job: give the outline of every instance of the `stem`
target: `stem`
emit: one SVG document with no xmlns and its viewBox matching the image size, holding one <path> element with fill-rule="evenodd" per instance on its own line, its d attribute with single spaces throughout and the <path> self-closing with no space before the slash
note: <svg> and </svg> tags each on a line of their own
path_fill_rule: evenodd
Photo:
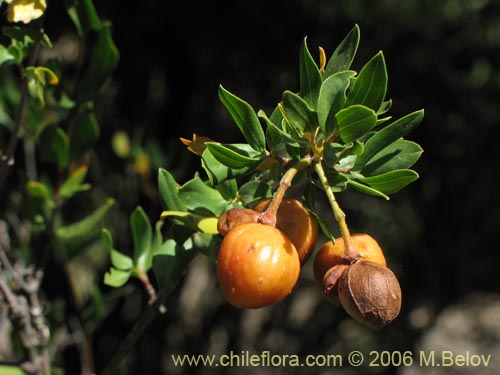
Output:
<svg viewBox="0 0 500 375">
<path fill-rule="evenodd" d="M 346 221 L 346 216 L 340 207 L 338 203 L 331 187 L 328 181 L 323 168 L 320 162 L 314 162 L 314 169 L 318 175 L 318 176 L 327 196 L 329 202 L 331 206 L 336 220 L 339 226 L 342 237 L 344 241 L 344 246 L 345 246 L 343 258 L 351 263 L 360 257 L 360 255 L 357 250 L 353 247 L 349 230 Z"/>
<path fill-rule="evenodd" d="M 280 184 L 273 197 L 267 209 L 263 213 L 259 215 L 259 222 L 267 225 L 276 226 L 276 216 L 287 189 L 289 188 L 293 179 L 298 172 L 310 166 L 313 160 L 311 155 L 306 155 L 300 160 L 287 170 L 280 180 Z"/>
<path fill-rule="evenodd" d="M 161 313 L 165 312 L 164 304 L 167 299 L 174 290 L 179 280 L 182 275 L 180 275 L 176 282 L 172 283 L 169 287 L 160 290 L 157 295 L 156 299 L 153 304 L 150 305 L 148 309 L 135 324 L 131 330 L 121 343 L 117 350 L 100 375 L 114 375 L 121 362 L 129 353 L 133 348 L 137 342 L 143 335 L 146 330 L 156 317 Z"/>
<path fill-rule="evenodd" d="M 6 152 L 3 158 L 0 169 L 0 191 L 2 190 L 9 167 L 15 163 L 14 159 L 14 155 L 20 131 L 24 122 L 24 115 L 28 94 L 28 85 L 24 75 L 24 67 L 20 64 L 21 82 L 22 80 L 21 95 L 18 110 L 16 116 L 16 121 L 11 136 L 7 145 Z M 33 66 L 37 57 L 40 45 L 40 37 L 37 37 L 34 42 L 33 48 L 27 62 L 27 66 Z"/>
</svg>

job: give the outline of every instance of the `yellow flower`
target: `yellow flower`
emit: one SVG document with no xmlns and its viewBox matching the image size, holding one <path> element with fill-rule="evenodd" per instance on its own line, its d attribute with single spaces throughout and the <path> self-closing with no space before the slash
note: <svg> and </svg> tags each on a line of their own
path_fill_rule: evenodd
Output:
<svg viewBox="0 0 500 375">
<path fill-rule="evenodd" d="M 42 16 L 46 8 L 46 0 L 5 0 L 6 4 L 8 2 L 7 19 L 10 22 L 19 22 L 28 23 Z"/>
</svg>

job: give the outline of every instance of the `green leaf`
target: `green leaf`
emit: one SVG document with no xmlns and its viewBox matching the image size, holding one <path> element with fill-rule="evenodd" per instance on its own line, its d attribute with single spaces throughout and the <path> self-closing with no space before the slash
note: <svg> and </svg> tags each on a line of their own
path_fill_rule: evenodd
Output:
<svg viewBox="0 0 500 375">
<path fill-rule="evenodd" d="M 213 156 L 221 163 L 230 168 L 236 169 L 247 168 L 251 169 L 257 167 L 260 162 L 262 161 L 265 156 L 265 153 L 257 157 L 253 156 L 248 156 L 248 153 L 246 149 L 240 145 L 222 145 L 218 143 L 210 142 L 206 142 L 205 144 Z"/>
<path fill-rule="evenodd" d="M 69 141 L 65 132 L 60 128 L 56 126 L 46 126 L 43 130 L 38 139 L 38 146 L 40 157 L 43 161 L 56 163 L 59 168 L 61 169 L 67 166 L 69 161 Z"/>
<path fill-rule="evenodd" d="M 384 56 L 382 52 L 379 52 L 362 68 L 355 82 L 352 90 L 347 97 L 345 105 L 348 106 L 359 104 L 363 105 L 372 109 L 377 112 L 382 105 L 387 89 L 387 73 Z"/>
<path fill-rule="evenodd" d="M 65 0 L 67 12 L 74 24 L 77 31 L 78 35 L 82 36 L 86 34 L 91 31 L 98 31 L 101 27 L 101 22 L 98 16 L 95 8 L 93 4 L 92 0 Z"/>
<path fill-rule="evenodd" d="M 288 90 L 283 93 L 282 99 L 283 107 L 287 118 L 291 124 L 294 127 L 301 132 L 307 131 L 314 132 L 318 124 L 317 114 L 310 108 L 306 101 L 296 94 Z"/>
<path fill-rule="evenodd" d="M 104 85 L 110 78 L 118 63 L 119 57 L 119 52 L 111 36 L 111 24 L 106 22 L 102 24 L 102 28 L 98 32 L 96 44 L 91 52 L 89 63 L 81 79 L 78 83 L 76 89 L 76 101 L 80 103 L 93 99 Z"/>
<path fill-rule="evenodd" d="M 366 141 L 364 151 L 358 158 L 354 167 L 355 170 L 360 170 L 380 151 L 400 138 L 405 136 L 417 127 L 423 119 L 424 111 L 420 110 L 410 114 L 396 121 L 375 133 L 375 134 Z"/>
<path fill-rule="evenodd" d="M 130 216 L 130 224 L 132 232 L 134 255 L 134 262 L 138 270 L 147 271 L 151 268 L 152 251 L 151 247 L 153 234 L 150 221 L 143 209 L 139 205 Z"/>
<path fill-rule="evenodd" d="M 237 196 L 238 192 L 238 187 L 236 179 L 232 179 L 225 181 L 217 186 L 217 189 L 222 196 L 226 201 L 230 201 L 234 200 Z"/>
<path fill-rule="evenodd" d="M 297 140 L 290 135 L 279 127 L 269 118 L 267 116 L 263 110 L 259 110 L 258 115 L 261 118 L 265 121 L 267 125 L 266 136 L 271 150 L 276 151 L 280 146 L 284 146 L 284 142 L 294 145 L 298 147 L 300 140 Z M 279 120 L 281 124 L 282 117 Z"/>
<path fill-rule="evenodd" d="M 73 223 L 56 229 L 56 238 L 63 243 L 67 244 L 80 243 L 84 242 L 89 239 L 94 237 L 98 233 L 100 224 L 109 210 L 114 204 L 115 200 L 109 197 L 104 204 L 82 219 Z"/>
<path fill-rule="evenodd" d="M 0 45 L 0 66 L 5 63 L 15 62 L 16 61 L 16 57 L 12 52 L 11 50 L 7 48 L 2 45 Z"/>
<path fill-rule="evenodd" d="M 128 256 L 114 249 L 113 245 L 113 241 L 111 233 L 109 230 L 104 228 L 102 231 L 102 240 L 104 245 L 110 253 L 111 264 L 115 269 L 123 271 L 130 271 L 133 267 L 133 260 Z"/>
<path fill-rule="evenodd" d="M 333 74 L 340 72 L 345 71 L 349 69 L 356 54 L 358 47 L 360 39 L 360 30 L 358 25 L 355 25 L 353 28 L 335 50 L 327 64 L 323 75 L 323 79 L 325 79 Z"/>
<path fill-rule="evenodd" d="M 162 207 L 168 210 L 187 211 L 186 205 L 185 204 L 180 197 L 178 190 L 177 184 L 173 176 L 166 170 L 162 168 L 159 168 L 158 175 L 158 182 L 159 194 L 160 202 Z"/>
<path fill-rule="evenodd" d="M 0 365 L 0 373 L 3 375 L 26 375 L 26 372 L 21 369 L 20 367 L 12 365 Z M 1 2 L 0 4 L 1 6 Z"/>
<path fill-rule="evenodd" d="M 323 153 L 323 158 L 325 165 L 331 168 L 333 168 L 338 161 L 342 153 L 346 150 L 346 146 L 341 144 L 335 143 L 329 143 L 325 145 Z"/>
<path fill-rule="evenodd" d="M 62 183 L 59 189 L 59 193 L 62 198 L 68 199 L 79 192 L 90 190 L 91 186 L 90 184 L 82 184 L 86 177 L 88 168 L 85 166 L 81 166 L 81 167 L 71 172 L 70 176 Z"/>
<path fill-rule="evenodd" d="M 49 190 L 47 186 L 41 182 L 30 180 L 26 183 L 27 192 L 31 197 L 38 198 L 44 200 L 49 200 L 51 199 L 51 195 Z"/>
<path fill-rule="evenodd" d="M 346 98 L 345 94 L 351 78 L 356 74 L 352 71 L 345 71 L 343 72 L 336 73 L 324 80 L 320 90 L 317 108 L 317 113 L 319 125 L 325 135 L 328 136 L 332 134 L 336 126 L 335 114 L 343 108 Z"/>
<path fill-rule="evenodd" d="M 70 156 L 71 160 L 76 160 L 80 158 L 96 144 L 100 134 L 100 129 L 93 111 L 90 107 L 86 106 L 78 112 L 72 130 L 70 142 Z"/>
<path fill-rule="evenodd" d="M 268 183 L 258 180 L 251 180 L 240 187 L 239 192 L 239 196 L 242 203 L 246 206 L 258 200 L 265 198 L 271 197 L 273 194 L 272 186 Z"/>
<path fill-rule="evenodd" d="M 119 270 L 114 268 L 110 268 L 110 271 L 106 272 L 104 276 L 104 284 L 113 287 L 117 288 L 123 286 L 129 279 L 131 275 L 131 271 L 127 271 Z"/>
<path fill-rule="evenodd" d="M 387 200 L 391 199 L 387 196 L 387 195 L 376 189 L 372 187 L 366 185 L 354 180 L 350 179 L 349 178 L 348 182 L 352 187 L 361 192 L 369 195 L 381 197 Z"/>
<path fill-rule="evenodd" d="M 300 95 L 311 108 L 316 108 L 320 89 L 322 82 L 321 74 L 317 65 L 309 52 L 307 45 L 307 38 L 304 38 L 300 49 L 299 58 L 299 67 Z"/>
<path fill-rule="evenodd" d="M 169 239 L 165 242 L 163 244 L 153 258 L 153 268 L 160 290 L 171 289 L 175 286 L 178 280 L 186 270 L 187 265 L 193 254 L 193 243 L 191 238 L 188 238 L 185 242 L 179 244 L 173 239 Z"/>
<path fill-rule="evenodd" d="M 45 87 L 48 85 L 54 85 L 59 82 L 59 78 L 53 71 L 46 67 L 40 66 L 35 67 L 27 67 L 24 73 L 28 84 L 28 88 L 31 96 L 37 99 L 43 107 L 45 104 Z"/>
<path fill-rule="evenodd" d="M 6 26 L 2 28 L 2 33 L 13 40 L 18 41 L 26 47 L 32 44 L 36 40 L 40 40 L 41 44 L 47 47 L 52 47 L 52 44 L 47 34 L 39 29 L 29 27 L 21 26 Z"/>
<path fill-rule="evenodd" d="M 370 160 L 361 171 L 363 175 L 368 176 L 378 175 L 395 170 L 410 168 L 420 157 L 423 151 L 421 147 L 417 143 L 401 139 L 399 139 L 383 149 Z"/>
<path fill-rule="evenodd" d="M 353 141 L 365 134 L 372 129 L 376 122 L 377 117 L 374 111 L 367 107 L 360 105 L 353 105 L 343 109 L 336 114 L 335 117 L 337 124 L 340 137 L 346 144 Z"/>
<path fill-rule="evenodd" d="M 225 181 L 248 173 L 256 169 L 248 167 L 238 169 L 234 168 L 230 168 L 222 164 L 219 160 L 215 158 L 208 148 L 202 153 L 202 166 L 208 176 L 210 182 L 212 186 L 216 186 L 221 183 Z"/>
<path fill-rule="evenodd" d="M 195 177 L 184 184 L 179 190 L 180 197 L 185 202 L 187 209 L 194 212 L 203 213 L 207 211 L 217 216 L 221 214 L 228 206 L 228 202 L 224 199 L 217 189 L 210 187 L 206 184 L 198 177 Z"/>
<path fill-rule="evenodd" d="M 373 188 L 386 194 L 390 194 L 394 193 L 398 191 L 412 182 L 418 179 L 419 175 L 415 171 L 408 169 L 402 169 L 389 172 L 379 175 L 360 179 L 360 181 L 368 185 Z"/>
<path fill-rule="evenodd" d="M 197 233 L 199 232 L 193 234 L 192 239 L 193 237 L 193 247 L 197 250 L 208 256 L 216 262 L 218 250 L 221 240 L 220 235 L 214 235 L 206 233 Z"/>
<path fill-rule="evenodd" d="M 236 96 L 225 89 L 220 85 L 218 93 L 221 101 L 227 109 L 248 143 L 254 150 L 261 151 L 265 151 L 265 135 L 258 118 L 253 108 L 246 102 Z"/>
<path fill-rule="evenodd" d="M 216 217 L 206 217 L 208 218 L 204 218 L 198 222 L 198 228 L 201 233 L 208 234 L 219 234 L 217 227 L 218 223 L 218 218 Z"/>
</svg>

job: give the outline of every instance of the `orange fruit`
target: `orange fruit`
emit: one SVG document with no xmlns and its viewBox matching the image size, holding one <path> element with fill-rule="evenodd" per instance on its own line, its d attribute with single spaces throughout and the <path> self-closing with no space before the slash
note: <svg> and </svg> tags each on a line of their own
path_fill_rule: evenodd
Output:
<svg viewBox="0 0 500 375">
<path fill-rule="evenodd" d="M 277 228 L 267 225 L 256 223 L 246 223 L 238 226 L 231 230 L 224 238 L 220 246 L 217 261 L 217 276 L 221 290 L 225 298 L 233 305 L 240 308 L 258 308 L 276 303 L 290 294 L 298 279 L 300 271 L 300 261 L 296 250 L 290 239 Z"/>
<path fill-rule="evenodd" d="M 298 253 L 301 264 L 304 264 L 310 256 L 315 246 L 318 236 L 318 225 L 312 214 L 309 211 L 300 201 L 292 198 L 284 198 L 281 203 L 277 212 L 276 223 L 276 227 L 288 236 L 294 245 Z M 266 199 L 257 203 L 253 210 L 261 212 L 266 210 L 272 199 Z"/>
</svg>

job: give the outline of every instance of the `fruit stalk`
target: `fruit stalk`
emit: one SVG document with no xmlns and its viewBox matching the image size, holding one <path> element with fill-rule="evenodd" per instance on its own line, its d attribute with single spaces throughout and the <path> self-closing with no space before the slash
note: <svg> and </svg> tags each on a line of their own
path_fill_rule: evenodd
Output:
<svg viewBox="0 0 500 375">
<path fill-rule="evenodd" d="M 353 247 L 349 230 L 347 225 L 346 218 L 345 214 L 339 205 L 332 189 L 325 174 L 324 170 L 320 162 L 314 162 L 314 169 L 318 176 L 327 196 L 329 202 L 333 211 L 334 216 L 339 226 L 342 238 L 343 238 L 345 247 L 344 252 L 344 257 L 350 264 L 360 257 L 360 255 L 357 250 Z"/>
<path fill-rule="evenodd" d="M 310 166 L 312 162 L 312 155 L 306 155 L 286 171 L 282 178 L 281 178 L 279 186 L 274 194 L 272 199 L 268 207 L 259 217 L 258 221 L 263 224 L 274 226 L 276 225 L 276 220 L 277 212 L 283 199 L 287 189 L 289 188 L 293 179 L 298 172 Z"/>
</svg>

